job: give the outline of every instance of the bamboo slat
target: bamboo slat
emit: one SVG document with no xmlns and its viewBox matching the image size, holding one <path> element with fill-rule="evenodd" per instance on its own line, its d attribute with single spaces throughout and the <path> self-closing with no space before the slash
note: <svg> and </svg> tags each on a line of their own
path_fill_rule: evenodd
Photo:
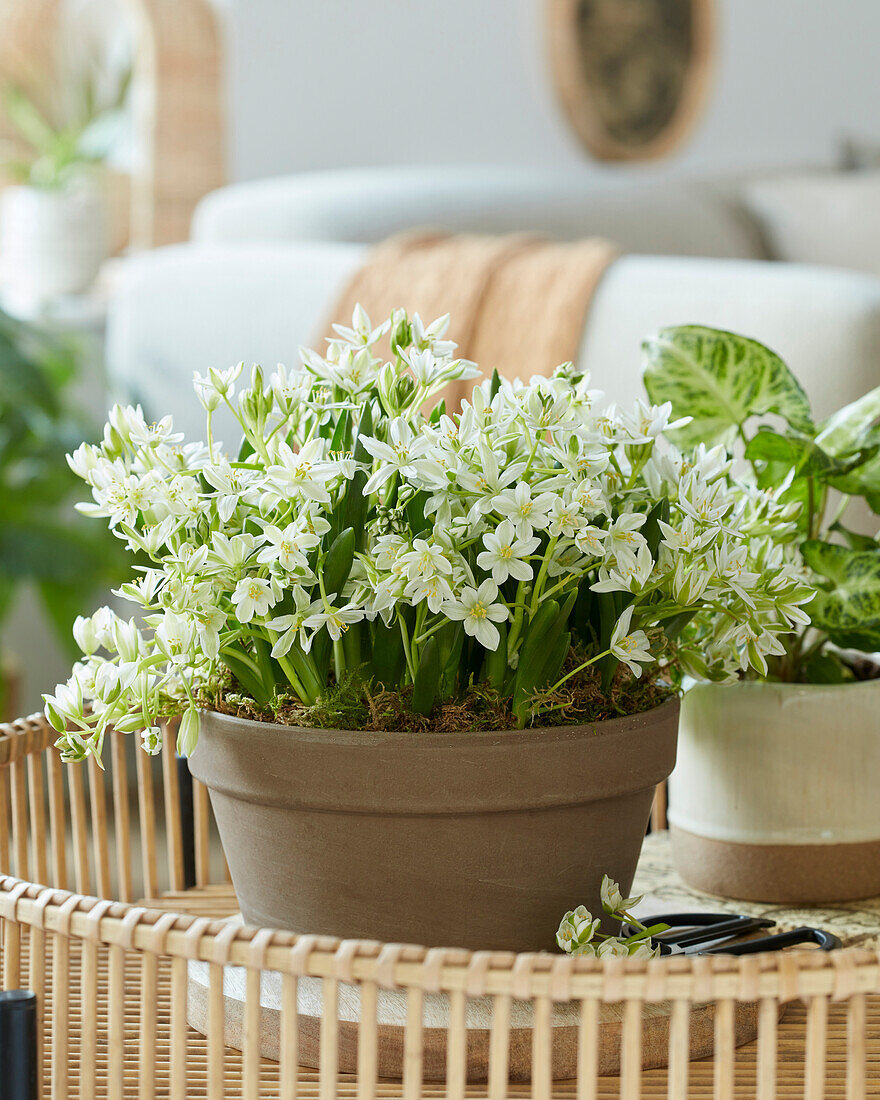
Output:
<svg viewBox="0 0 880 1100">
<path fill-rule="evenodd" d="M 70 818 L 73 847 L 75 888 L 78 893 L 89 895 L 90 889 L 89 852 L 87 835 L 88 821 L 84 790 L 84 764 L 75 764 L 68 767 L 68 780 L 70 800 Z"/>
<path fill-rule="evenodd" d="M 64 890 L 68 889 L 67 850 L 67 834 L 64 797 L 63 765 L 57 752 L 50 749 L 45 751 L 49 785 L 49 815 L 53 868 L 51 885 Z"/>
<path fill-rule="evenodd" d="M 169 870 L 169 889 L 181 891 L 185 888 L 181 811 L 176 748 L 176 728 L 168 723 L 164 729 L 164 736 L 162 754 L 162 767 L 166 836 Z"/>
<path fill-rule="evenodd" d="M 47 810 L 46 799 L 43 787 L 43 777 L 42 754 L 35 752 L 27 755 L 28 790 L 31 844 L 33 849 L 33 872 L 35 881 L 41 884 L 49 884 L 47 852 Z"/>
<path fill-rule="evenodd" d="M 155 802 L 152 768 L 152 758 L 142 751 L 136 754 L 136 767 L 138 787 L 138 819 L 142 860 L 143 893 L 145 898 L 155 898 L 159 892 L 158 867 L 156 848 L 156 825 Z"/>
<path fill-rule="evenodd" d="M 123 902 L 133 901 L 129 795 L 128 772 L 126 760 L 126 736 L 113 730 L 111 738 L 113 812 L 117 883 L 116 896 Z"/>
<path fill-rule="evenodd" d="M 24 757 L 13 761 L 11 767 L 12 809 L 12 822 L 16 875 L 23 880 L 30 880 L 28 852 L 29 847 L 28 824 L 27 820 L 28 810 L 26 787 L 26 763 Z"/>
<path fill-rule="evenodd" d="M 112 898 L 108 833 L 107 806 L 105 783 L 105 774 L 94 755 L 88 758 L 89 793 L 91 818 L 92 850 L 94 858 L 96 880 L 98 896 L 102 898 Z"/>
</svg>

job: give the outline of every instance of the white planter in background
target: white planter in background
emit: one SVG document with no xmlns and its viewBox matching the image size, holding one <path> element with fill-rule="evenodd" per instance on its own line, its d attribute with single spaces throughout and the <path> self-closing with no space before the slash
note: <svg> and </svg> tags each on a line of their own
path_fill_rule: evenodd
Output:
<svg viewBox="0 0 880 1100">
<path fill-rule="evenodd" d="M 27 186 L 12 186 L 0 191 L 0 283 L 8 303 L 26 309 L 38 306 L 56 297 L 83 292 L 93 283 L 108 253 L 108 218 L 103 194 L 97 186 L 86 184 L 63 189 L 44 189 Z"/>
<path fill-rule="evenodd" d="M 880 894 L 880 680 L 840 685 L 799 685 L 746 682 L 730 685 L 696 685 L 682 701 L 677 763 L 669 782 L 669 815 L 677 869 L 686 882 L 706 892 L 741 899 L 786 903 L 841 901 Z"/>
</svg>

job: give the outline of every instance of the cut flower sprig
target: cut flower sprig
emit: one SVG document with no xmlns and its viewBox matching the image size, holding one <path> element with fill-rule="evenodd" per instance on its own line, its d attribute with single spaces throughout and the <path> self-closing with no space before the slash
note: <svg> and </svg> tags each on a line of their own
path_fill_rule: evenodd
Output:
<svg viewBox="0 0 880 1100">
<path fill-rule="evenodd" d="M 596 918 L 582 905 L 566 913 L 562 919 L 556 934 L 556 943 L 562 951 L 573 956 L 653 958 L 660 955 L 660 948 L 651 942 L 653 937 L 669 929 L 668 924 L 660 923 L 647 927 L 632 914 L 631 910 L 642 901 L 643 896 L 623 897 L 618 884 L 606 874 L 601 885 L 600 895 L 603 912 L 615 921 L 634 930 L 630 935 L 616 936 L 600 931 L 601 918 Z"/>
<path fill-rule="evenodd" d="M 168 417 L 149 424 L 139 408 L 115 406 L 99 446 L 82 445 L 68 460 L 92 491 L 83 511 L 104 521 L 137 557 L 133 577 L 116 593 L 135 607 L 131 619 L 105 608 L 77 621 L 75 636 L 84 654 L 69 680 L 44 701 L 67 759 L 99 754 L 107 728 L 139 733 L 148 752 L 159 751 L 164 718 L 182 717 L 177 747 L 188 754 L 197 740 L 199 701 L 217 696 L 226 684 L 264 709 L 279 697 L 314 707 L 333 685 L 351 680 L 401 694 L 412 712 L 428 716 L 437 703 L 463 700 L 474 687 L 498 693 L 521 727 L 553 712 L 552 690 L 567 681 L 572 662 L 597 671 L 607 692 L 621 667 L 637 678 L 646 668 L 675 686 L 685 674 L 723 682 L 778 650 L 778 636 L 804 620 L 810 591 L 778 552 L 774 533 L 791 522 L 791 506 L 778 503 L 772 489 L 746 499 L 735 490 L 725 449 L 700 446 L 685 454 L 657 443 L 670 418 L 670 405 L 602 409 L 587 377 L 568 363 L 527 383 L 487 377 L 457 411 L 436 397 L 449 382 L 478 378 L 476 365 L 456 357 L 445 317 L 428 324 L 399 312 L 376 327 L 360 308 L 348 327 L 338 326 L 323 355 L 303 349 L 298 372 L 251 370 L 242 389 L 243 365 L 195 376 L 195 391 L 206 413 L 206 442 L 185 442 Z M 228 453 L 215 437 L 214 415 L 222 407 L 235 416 L 242 443 Z M 376 353 L 387 338 L 391 357 Z"/>
</svg>

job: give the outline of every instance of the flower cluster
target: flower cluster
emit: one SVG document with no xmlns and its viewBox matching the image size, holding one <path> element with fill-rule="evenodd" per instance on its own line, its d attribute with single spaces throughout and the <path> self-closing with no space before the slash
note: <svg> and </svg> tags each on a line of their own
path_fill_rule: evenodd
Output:
<svg viewBox="0 0 880 1100">
<path fill-rule="evenodd" d="M 456 358 L 444 317 L 429 325 L 400 313 L 376 328 L 359 308 L 350 327 L 339 326 L 324 355 L 302 350 L 302 370 L 265 375 L 255 366 L 241 392 L 243 366 L 195 377 L 195 389 L 207 416 L 206 442 L 184 442 L 168 418 L 148 424 L 139 408 L 113 408 L 101 445 L 80 447 L 69 462 L 90 487 L 93 499 L 81 510 L 103 519 L 137 557 L 136 576 L 117 592 L 138 610 L 129 620 L 104 608 L 75 627 L 84 658 L 45 704 L 64 751 L 73 760 L 99 750 L 106 727 L 141 732 L 146 749 L 157 750 L 160 718 L 182 715 L 180 749 L 188 753 L 197 738 L 199 698 L 233 677 L 240 691 L 263 704 L 282 693 L 310 705 L 347 673 L 410 694 L 412 709 L 426 715 L 437 701 L 461 696 L 483 681 L 508 700 L 520 724 L 539 719 L 566 680 L 595 664 L 608 685 L 619 667 L 722 680 L 749 666 L 762 669 L 781 635 L 803 620 L 808 591 L 778 552 L 772 533 L 791 520 L 772 492 L 735 493 L 724 448 L 699 448 L 686 455 L 657 444 L 670 416 L 670 406 L 601 409 L 586 377 L 568 364 L 527 384 L 486 378 L 455 413 L 436 398 L 448 382 L 478 377 L 475 364 Z M 241 427 L 242 445 L 230 454 L 214 439 L 213 415 L 224 406 Z M 390 357 L 376 354 L 381 340 L 390 343 Z"/>
<path fill-rule="evenodd" d="M 564 915 L 556 934 L 557 945 L 565 953 L 576 956 L 653 958 L 660 955 L 660 948 L 651 942 L 651 937 L 669 928 L 663 924 L 647 927 L 631 914 L 631 910 L 642 900 L 642 896 L 623 898 L 618 884 L 605 875 L 601 887 L 601 901 L 604 912 L 610 917 L 631 929 L 630 934 L 619 936 L 606 935 L 600 931 L 601 918 L 596 918 L 582 905 Z"/>
</svg>

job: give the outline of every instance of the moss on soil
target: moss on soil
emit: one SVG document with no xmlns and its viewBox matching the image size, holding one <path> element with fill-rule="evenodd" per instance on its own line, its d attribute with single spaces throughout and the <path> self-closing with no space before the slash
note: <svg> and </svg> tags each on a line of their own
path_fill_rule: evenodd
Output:
<svg viewBox="0 0 880 1100">
<path fill-rule="evenodd" d="M 295 696 L 281 694 L 263 706 L 244 694 L 234 680 L 200 701 L 205 707 L 243 718 L 302 727 L 391 732 L 440 733 L 513 729 L 518 726 L 509 701 L 485 684 L 473 684 L 462 699 L 437 703 L 428 717 L 409 710 L 410 688 L 395 693 L 348 675 L 338 684 L 331 685 L 324 696 L 313 706 L 305 706 Z M 668 685 L 649 677 L 635 678 L 623 665 L 619 667 L 609 691 L 602 690 L 600 673 L 591 667 L 573 677 L 554 694 L 541 696 L 541 711 L 530 724 L 544 726 L 584 724 L 640 713 L 657 707 L 673 694 Z M 563 671 L 573 669 L 581 659 L 572 650 Z"/>
</svg>

